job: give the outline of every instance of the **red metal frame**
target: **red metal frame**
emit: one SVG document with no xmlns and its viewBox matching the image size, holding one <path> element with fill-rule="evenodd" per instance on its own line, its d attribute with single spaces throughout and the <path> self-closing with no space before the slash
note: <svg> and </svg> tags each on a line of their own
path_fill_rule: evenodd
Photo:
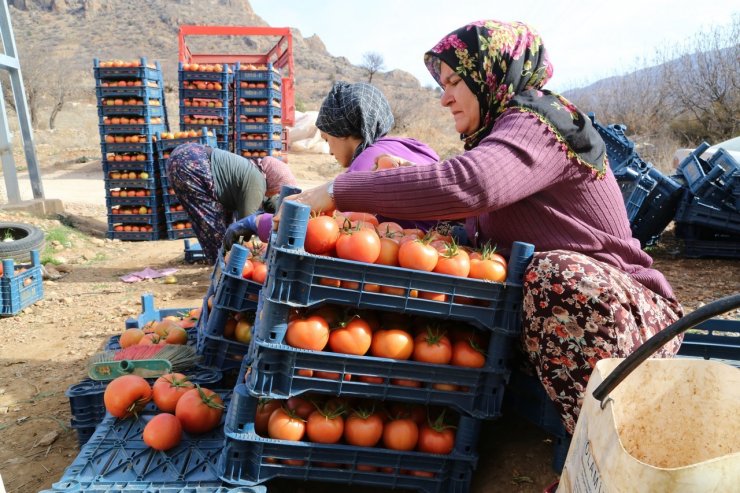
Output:
<svg viewBox="0 0 740 493">
<path fill-rule="evenodd" d="M 295 122 L 295 102 L 294 69 L 292 38 L 290 28 L 246 26 L 222 26 L 182 25 L 179 30 L 178 42 L 179 50 L 179 61 L 183 63 L 223 63 L 233 64 L 237 62 L 257 64 L 272 63 L 274 67 L 281 69 L 282 79 L 282 118 L 285 125 L 292 126 Z M 280 37 L 279 41 L 267 53 L 259 54 L 228 54 L 192 53 L 185 41 L 186 36 L 265 36 Z"/>
</svg>

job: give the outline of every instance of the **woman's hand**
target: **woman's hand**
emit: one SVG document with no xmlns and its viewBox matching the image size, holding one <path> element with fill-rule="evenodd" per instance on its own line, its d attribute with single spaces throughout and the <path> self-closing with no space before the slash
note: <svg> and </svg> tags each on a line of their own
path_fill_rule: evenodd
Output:
<svg viewBox="0 0 740 493">
<path fill-rule="evenodd" d="M 328 188 L 334 182 L 329 182 L 324 184 L 297 194 L 285 197 L 283 201 L 292 201 L 304 204 L 310 207 L 312 213 L 331 213 L 335 208 L 335 204 L 334 199 L 328 194 Z M 279 225 L 281 209 L 273 217 L 273 230 L 277 230 Z"/>
</svg>

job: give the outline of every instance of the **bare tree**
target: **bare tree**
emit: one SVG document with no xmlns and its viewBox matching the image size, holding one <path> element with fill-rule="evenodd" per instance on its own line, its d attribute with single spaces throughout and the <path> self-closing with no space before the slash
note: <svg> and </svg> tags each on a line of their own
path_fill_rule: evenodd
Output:
<svg viewBox="0 0 740 493">
<path fill-rule="evenodd" d="M 740 45 L 737 41 L 740 37 L 740 16 L 735 15 L 729 27 L 718 27 L 694 37 L 684 46 L 673 47 L 662 55 L 671 62 L 664 63 L 662 76 L 666 95 L 674 109 L 674 116 L 677 121 L 673 126 L 675 132 L 689 142 L 695 142 L 701 140 L 718 141 L 736 135 L 740 126 Z"/>
<path fill-rule="evenodd" d="M 371 83 L 374 74 L 380 71 L 384 68 L 384 60 L 382 55 L 376 52 L 368 52 L 363 54 L 363 59 L 361 65 L 368 73 L 368 83 Z"/>
<path fill-rule="evenodd" d="M 70 94 L 71 88 L 70 68 L 59 60 L 56 64 L 48 61 L 56 59 L 40 46 L 36 46 L 20 53 L 20 61 L 28 108 L 32 125 L 36 129 L 40 123 L 40 110 L 44 101 L 48 100 L 52 107 L 49 122 L 49 128 L 53 129 L 57 115 L 63 109 L 65 101 Z M 3 79 L 3 92 L 6 104 L 15 111 L 16 107 L 9 79 L 6 75 Z"/>
</svg>

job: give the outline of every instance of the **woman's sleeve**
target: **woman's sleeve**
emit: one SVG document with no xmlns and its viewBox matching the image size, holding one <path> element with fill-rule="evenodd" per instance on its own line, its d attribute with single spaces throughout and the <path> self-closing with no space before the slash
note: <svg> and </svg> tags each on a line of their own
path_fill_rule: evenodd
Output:
<svg viewBox="0 0 740 493">
<path fill-rule="evenodd" d="M 337 209 L 347 211 L 366 211 L 401 219 L 457 219 L 492 211 L 516 202 L 558 182 L 564 178 L 564 168 L 569 162 L 563 149 L 550 128 L 533 115 L 513 110 L 500 117 L 493 130 L 477 147 L 451 159 L 430 165 L 406 167 L 372 172 L 343 173 L 335 179 L 333 190 Z"/>
</svg>

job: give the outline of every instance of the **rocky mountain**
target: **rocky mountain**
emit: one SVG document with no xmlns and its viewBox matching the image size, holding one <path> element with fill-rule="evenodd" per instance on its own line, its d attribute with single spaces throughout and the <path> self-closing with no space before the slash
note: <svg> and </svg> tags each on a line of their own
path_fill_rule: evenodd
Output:
<svg viewBox="0 0 740 493">
<path fill-rule="evenodd" d="M 22 65 L 33 63 L 47 65 L 51 71 L 61 67 L 70 74 L 65 77 L 83 87 L 92 87 L 92 59 L 130 59 L 143 56 L 160 62 L 164 71 L 166 85 L 175 88 L 177 83 L 178 41 L 179 26 L 184 24 L 262 26 L 268 25 L 252 8 L 247 0 L 8 0 L 13 25 Z M 367 78 L 364 70 L 351 64 L 346 58 L 332 56 L 317 35 L 304 38 L 298 30 L 293 30 L 296 94 L 299 107 L 316 108 L 334 80 L 361 81 Z M 277 38 L 255 37 L 193 37 L 186 40 L 193 52 L 233 53 L 264 53 L 277 43 Z M 374 76 L 374 81 L 385 89 L 390 86 L 396 91 L 419 91 L 419 82 L 410 74 L 399 70 Z"/>
</svg>

